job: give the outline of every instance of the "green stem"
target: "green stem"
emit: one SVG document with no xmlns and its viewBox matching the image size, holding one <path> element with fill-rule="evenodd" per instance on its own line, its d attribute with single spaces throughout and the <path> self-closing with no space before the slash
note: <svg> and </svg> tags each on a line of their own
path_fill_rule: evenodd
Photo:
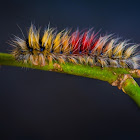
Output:
<svg viewBox="0 0 140 140">
<path fill-rule="evenodd" d="M 103 68 L 96 66 L 92 67 L 85 65 L 76 65 L 71 63 L 61 64 L 57 65 L 57 61 L 55 64 L 50 64 L 43 67 L 39 66 L 35 66 L 30 64 L 26 64 L 21 62 L 17 62 L 11 54 L 1 53 L 0 54 L 0 65 L 7 65 L 11 66 L 24 67 L 43 70 L 49 71 L 53 71 L 75 75 L 82 76 L 90 78 L 98 79 L 104 81 L 106 81 L 111 84 L 118 79 L 119 75 L 123 75 L 128 74 L 132 76 L 132 77 L 139 78 L 140 76 L 140 72 L 139 70 L 135 70 L 133 71 L 129 69 L 121 68 Z M 125 84 L 122 85 L 122 89 L 136 102 L 139 107 L 140 107 L 140 89 L 136 82 L 132 78 L 124 81 Z M 117 84 L 116 86 L 118 86 Z"/>
<path fill-rule="evenodd" d="M 131 79 L 127 79 L 123 84 L 123 91 L 128 94 L 131 99 L 133 99 L 138 106 L 139 108 L 140 106 L 140 87 L 139 86 L 133 78 L 129 78 Z"/>
</svg>

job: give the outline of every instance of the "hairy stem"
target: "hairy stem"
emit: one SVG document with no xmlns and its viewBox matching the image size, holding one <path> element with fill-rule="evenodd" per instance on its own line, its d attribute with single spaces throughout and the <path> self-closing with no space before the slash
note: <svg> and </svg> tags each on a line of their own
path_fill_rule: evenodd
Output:
<svg viewBox="0 0 140 140">
<path fill-rule="evenodd" d="M 26 64 L 21 62 L 17 62 L 11 54 L 1 53 L 0 54 L 0 65 L 7 65 L 11 66 L 24 67 L 43 70 L 49 71 L 53 71 L 75 75 L 91 78 L 98 79 L 104 81 L 106 81 L 114 86 L 118 86 L 119 89 L 121 89 L 133 99 L 140 108 L 140 88 L 133 78 L 132 77 L 136 78 L 140 78 L 140 70 L 134 70 L 122 68 L 102 68 L 97 66 L 91 67 L 87 65 L 76 65 L 71 63 L 59 64 L 57 62 L 52 64 L 49 64 L 43 67 L 39 66 L 35 66 L 30 64 Z"/>
</svg>

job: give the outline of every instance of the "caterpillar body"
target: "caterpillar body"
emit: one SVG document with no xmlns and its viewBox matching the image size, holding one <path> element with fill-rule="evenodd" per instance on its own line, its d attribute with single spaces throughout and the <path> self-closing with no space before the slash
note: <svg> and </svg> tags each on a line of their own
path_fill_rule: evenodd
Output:
<svg viewBox="0 0 140 140">
<path fill-rule="evenodd" d="M 42 37 L 40 34 L 40 29 L 37 30 L 35 26 L 31 25 L 28 32 L 28 37 L 25 39 L 20 38 L 16 36 L 15 37 L 10 44 L 15 47 L 12 51 L 12 53 L 17 61 L 22 61 L 25 63 L 30 63 L 34 65 L 44 66 L 50 63 L 55 63 L 53 62 L 61 63 L 65 64 L 67 62 L 71 63 L 78 64 L 88 65 L 92 67 L 94 66 L 109 67 L 114 67 L 118 68 L 119 67 L 126 68 L 135 69 L 139 68 L 139 61 L 140 55 L 136 50 L 139 46 L 139 44 L 136 44 L 130 43 L 126 40 L 122 41 L 118 38 L 114 38 L 113 35 L 103 35 L 105 36 L 99 35 L 90 29 L 84 32 L 79 32 L 81 31 L 77 30 L 72 33 L 71 32 L 71 31 L 66 29 L 62 31 L 58 32 L 57 32 L 55 28 L 52 28 L 48 27 L 48 28 L 44 30 L 44 33 Z"/>
</svg>

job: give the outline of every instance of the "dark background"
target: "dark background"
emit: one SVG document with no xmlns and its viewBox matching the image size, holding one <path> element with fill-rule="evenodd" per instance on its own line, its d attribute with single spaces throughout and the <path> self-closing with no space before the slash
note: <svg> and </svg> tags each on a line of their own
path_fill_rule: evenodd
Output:
<svg viewBox="0 0 140 140">
<path fill-rule="evenodd" d="M 125 94 L 121 91 L 105 82 L 98 80 L 51 72 L 42 71 L 23 68 L 10 67 L 6 66 L 1 66 L 0 71 L 0 138 L 12 140 L 10 139 L 26 140 L 39 139 L 37 140 L 56 139 L 74 140 L 83 139 L 87 140 L 94 139 L 111 139 L 115 140 L 118 139 L 122 140 L 127 139 L 140 139 L 140 109 L 138 109 L 135 103 Z M 21 36 L 21 33 L 17 26 L 17 24 L 22 28 L 25 34 L 32 21 L 37 27 L 41 26 L 43 29 L 50 22 L 52 27 L 56 27 L 60 30 L 67 27 L 75 29 L 78 27 L 81 29 L 95 27 L 96 30 L 102 29 L 102 33 L 114 33 L 118 36 L 122 37 L 125 39 L 131 39 L 131 42 L 140 43 L 140 2 L 130 1 L 107 1 L 99 0 L 95 1 L 83 0 L 75 1 L 77 0 L 63 1 L 65 0 L 49 1 L 45 0 L 33 1 L 26 0 L 22 1 L 18 0 L 11 1 L 13 0 L 5 1 L 0 1 L 0 52 L 8 52 L 11 48 L 6 42 L 13 34 Z M 140 84 L 140 79 L 136 81 Z"/>
</svg>

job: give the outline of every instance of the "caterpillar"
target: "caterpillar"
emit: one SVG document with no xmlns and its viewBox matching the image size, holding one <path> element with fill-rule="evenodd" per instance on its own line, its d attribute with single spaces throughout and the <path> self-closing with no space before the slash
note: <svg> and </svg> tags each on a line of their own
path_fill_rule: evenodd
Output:
<svg viewBox="0 0 140 140">
<path fill-rule="evenodd" d="M 100 36 L 98 32 L 96 33 L 90 29 L 85 31 L 81 31 L 77 30 L 73 32 L 67 29 L 65 29 L 59 32 L 54 28 L 50 28 L 49 25 L 44 31 L 43 35 L 41 35 L 40 30 L 41 29 L 36 29 L 36 27 L 32 24 L 31 23 L 27 36 L 27 38 L 23 38 L 23 39 L 17 36 L 15 36 L 13 40 L 12 38 L 10 45 L 14 47 L 12 51 L 12 53 L 16 60 L 21 61 L 25 63 L 31 63 L 32 65 L 36 65 L 43 66 L 56 62 L 61 64 L 65 64 L 67 62 L 75 64 L 79 64 L 88 65 L 92 67 L 94 66 L 107 67 L 123 68 L 138 69 L 139 67 L 139 61 L 140 55 L 137 50 L 139 46 L 139 44 L 129 43 L 129 41 L 127 40 L 122 41 L 118 38 L 114 38 L 112 34 L 101 35 Z"/>
</svg>

